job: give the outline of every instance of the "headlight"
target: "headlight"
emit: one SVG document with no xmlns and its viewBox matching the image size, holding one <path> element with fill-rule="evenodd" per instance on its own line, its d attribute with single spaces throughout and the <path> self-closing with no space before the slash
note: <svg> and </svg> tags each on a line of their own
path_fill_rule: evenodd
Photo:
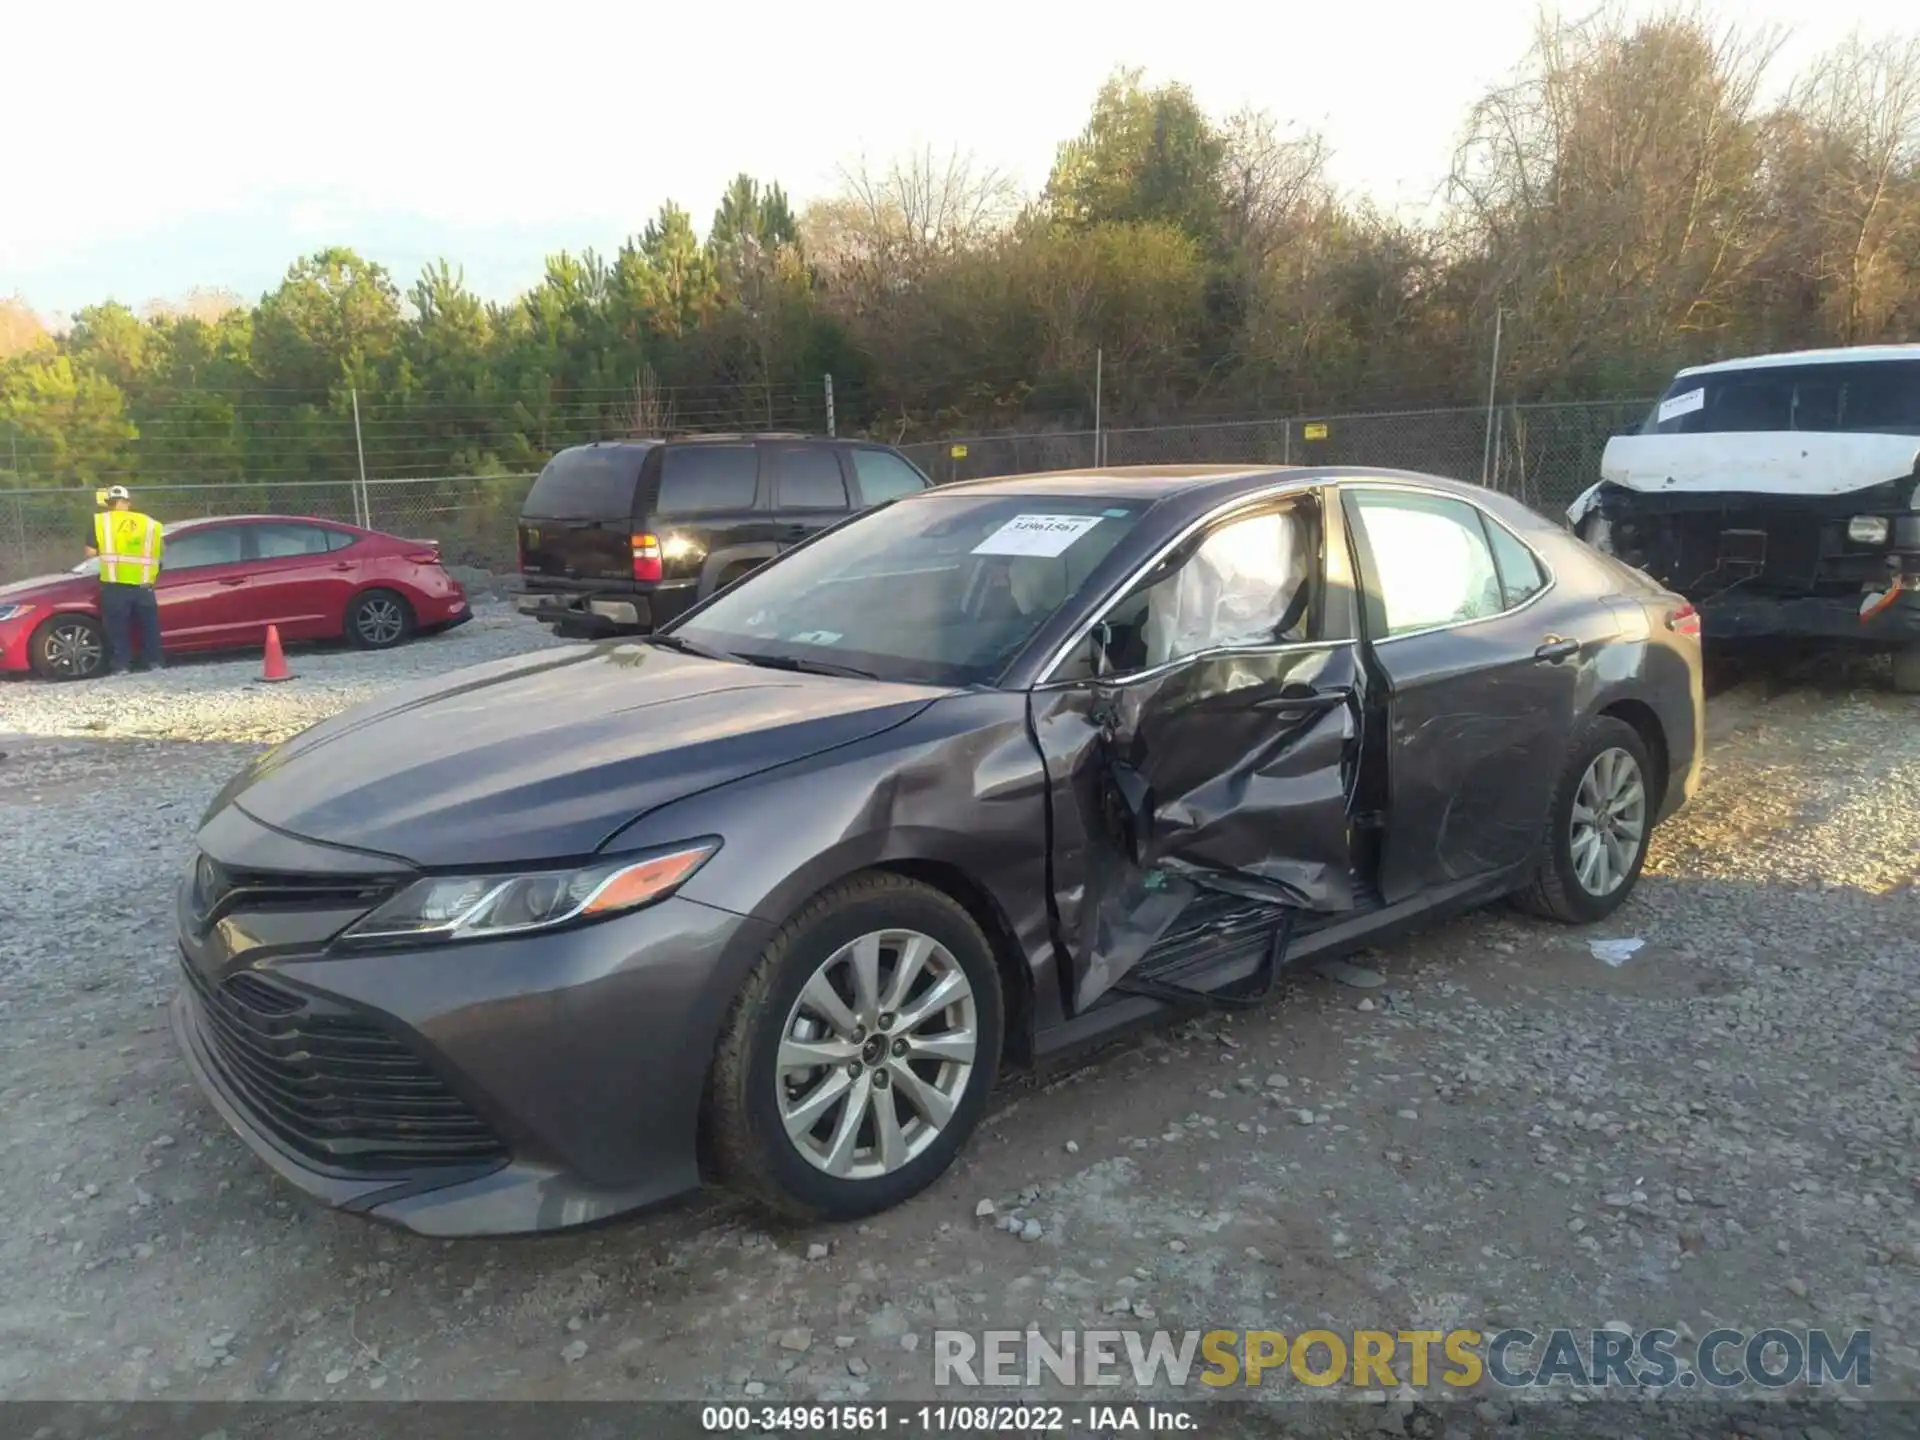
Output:
<svg viewBox="0 0 1920 1440">
<path fill-rule="evenodd" d="M 419 881 L 341 934 L 343 944 L 381 943 L 401 940 L 446 941 L 491 938 L 607 918 L 663 899 L 689 878 L 720 848 L 720 840 L 712 839 L 572 870 L 427 878 Z"/>
<path fill-rule="evenodd" d="M 22 617 L 32 612 L 34 607 L 29 604 L 0 604 L 0 623 L 11 621 Z"/>
<path fill-rule="evenodd" d="M 1885 542 L 1889 533 L 1889 522 L 1885 517 L 1871 516 L 1855 516 L 1848 521 L 1847 538 L 1856 544 L 1879 545 Z"/>
</svg>

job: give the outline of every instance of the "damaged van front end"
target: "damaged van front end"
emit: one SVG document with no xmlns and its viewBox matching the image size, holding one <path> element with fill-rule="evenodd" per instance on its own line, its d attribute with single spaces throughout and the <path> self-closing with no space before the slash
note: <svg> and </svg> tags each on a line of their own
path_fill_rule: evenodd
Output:
<svg viewBox="0 0 1920 1440">
<path fill-rule="evenodd" d="M 1893 652 L 1900 689 L 1920 688 L 1920 360 L 1897 364 L 1843 364 L 1759 366 L 1682 373 L 1639 434 L 1613 438 L 1603 455 L 1601 480 L 1569 506 L 1567 520 L 1582 540 L 1634 566 L 1693 601 L 1708 642 L 1807 639 Z M 1911 433 L 1864 429 L 1864 419 L 1910 418 L 1905 410 L 1862 417 L 1862 430 L 1845 429 L 1849 397 L 1859 413 L 1864 395 L 1880 401 L 1890 379 L 1912 387 Z M 1775 410 L 1780 428 L 1764 428 Z"/>
</svg>

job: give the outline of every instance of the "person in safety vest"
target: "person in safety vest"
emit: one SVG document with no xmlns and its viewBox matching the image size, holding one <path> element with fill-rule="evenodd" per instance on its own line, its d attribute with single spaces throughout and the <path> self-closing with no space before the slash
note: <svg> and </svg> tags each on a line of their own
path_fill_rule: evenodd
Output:
<svg viewBox="0 0 1920 1440">
<path fill-rule="evenodd" d="M 160 523 L 133 509 L 130 494 L 124 486 L 113 486 L 106 492 L 107 509 L 94 517 L 85 555 L 99 560 L 101 608 L 106 631 L 106 666 L 108 673 L 161 667 L 164 663 L 158 609 L 154 586 L 160 570 L 164 541 Z M 139 664 L 133 665 L 132 631 L 137 623 L 139 639 Z"/>
</svg>

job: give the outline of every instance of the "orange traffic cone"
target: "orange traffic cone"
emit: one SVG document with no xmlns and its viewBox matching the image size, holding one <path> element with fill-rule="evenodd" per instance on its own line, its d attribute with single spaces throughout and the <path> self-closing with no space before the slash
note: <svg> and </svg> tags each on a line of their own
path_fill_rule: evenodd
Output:
<svg viewBox="0 0 1920 1440">
<path fill-rule="evenodd" d="M 269 625 L 266 636 L 263 669 L 260 679 L 266 682 L 284 681 L 293 678 L 285 658 L 277 626 Z"/>
</svg>

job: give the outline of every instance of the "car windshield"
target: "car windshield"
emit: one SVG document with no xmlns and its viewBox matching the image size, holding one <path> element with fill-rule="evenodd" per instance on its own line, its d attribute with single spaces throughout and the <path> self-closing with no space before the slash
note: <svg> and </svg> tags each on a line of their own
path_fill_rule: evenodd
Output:
<svg viewBox="0 0 1920 1440">
<path fill-rule="evenodd" d="M 1776 365 L 1679 376 L 1643 423 L 1641 434 L 1662 435 L 1754 432 L 1840 432 L 1920 435 L 1920 359 Z"/>
<path fill-rule="evenodd" d="M 685 621 L 667 628 L 663 640 L 755 661 L 860 673 L 890 680 L 962 685 L 992 682 L 1134 526 L 1150 502 L 1093 495 L 1041 496 L 933 492 L 870 512 L 756 573 Z"/>
</svg>

